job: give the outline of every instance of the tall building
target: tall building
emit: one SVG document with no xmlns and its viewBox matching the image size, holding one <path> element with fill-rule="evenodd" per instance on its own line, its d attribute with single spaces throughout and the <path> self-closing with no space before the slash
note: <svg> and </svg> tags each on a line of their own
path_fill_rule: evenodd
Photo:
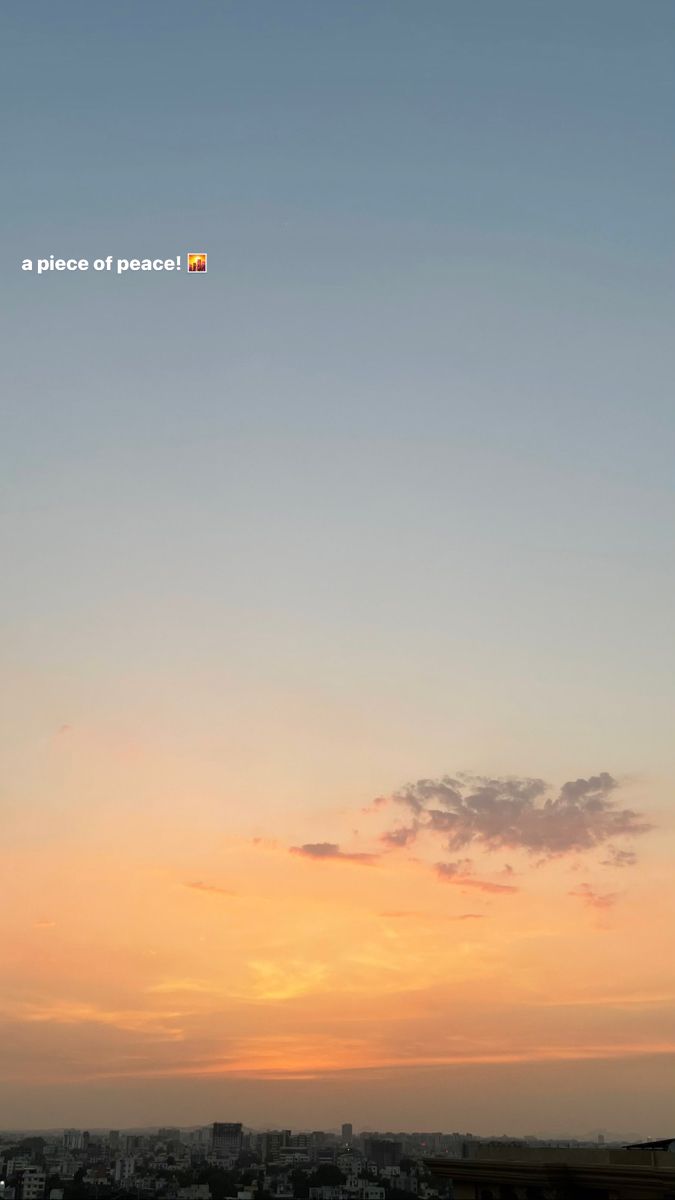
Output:
<svg viewBox="0 0 675 1200">
<path fill-rule="evenodd" d="M 402 1142 L 387 1138 L 366 1138 L 364 1148 L 366 1158 L 374 1163 L 379 1168 L 399 1165 L 402 1155 Z"/>
<path fill-rule="evenodd" d="M 114 1167 L 114 1176 L 115 1182 L 123 1187 L 127 1183 L 132 1179 L 135 1173 L 135 1160 L 131 1157 L 124 1157 L 116 1159 Z"/>
<path fill-rule="evenodd" d="M 351 1142 L 353 1139 L 353 1125 L 350 1123 L 343 1123 L 341 1130 L 341 1136 L 343 1142 Z"/>
<path fill-rule="evenodd" d="M 240 1154 L 242 1146 L 242 1123 L 230 1123 L 214 1122 L 212 1128 L 212 1134 L 211 1145 L 213 1153 L 236 1157 Z"/>
<path fill-rule="evenodd" d="M 266 1163 L 276 1161 L 281 1151 L 289 1145 L 291 1137 L 291 1130 L 286 1130 L 276 1131 L 268 1130 L 262 1136 L 262 1141 L 261 1150 L 263 1161 Z"/>
</svg>

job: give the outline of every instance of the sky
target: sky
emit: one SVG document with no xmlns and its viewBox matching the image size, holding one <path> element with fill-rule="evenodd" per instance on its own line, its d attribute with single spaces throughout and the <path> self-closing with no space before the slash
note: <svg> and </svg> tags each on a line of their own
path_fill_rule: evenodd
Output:
<svg viewBox="0 0 675 1200">
<path fill-rule="evenodd" d="M 543 0 L 391 0 L 86 3 L 2 5 L 5 192 L 2 240 L 2 703 L 0 1125 L 15 1128 L 241 1121 L 252 1127 L 361 1128 L 667 1136 L 675 1129 L 674 640 L 673 186 L 675 9 L 667 0 Z M 208 274 L 22 272 L 22 259 L 182 256 L 207 251 Z"/>
</svg>

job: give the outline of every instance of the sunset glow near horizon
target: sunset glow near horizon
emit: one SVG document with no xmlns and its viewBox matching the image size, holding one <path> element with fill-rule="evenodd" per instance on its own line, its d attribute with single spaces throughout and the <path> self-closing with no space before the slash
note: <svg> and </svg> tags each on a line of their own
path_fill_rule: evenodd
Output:
<svg viewBox="0 0 675 1200">
<path fill-rule="evenodd" d="M 372 2 L 136 6 L 125 0 L 103 9 L 76 0 L 61 7 L 8 5 L 13 225 L 5 261 L 31 254 L 174 256 L 195 243 L 209 250 L 209 271 L 194 284 L 181 275 L 2 275 L 8 316 L 2 473 L 9 499 L 2 603 L 4 676 L 0 1034 L 0 1127 L 125 1126 L 237 1120 L 254 1127 L 472 1130 L 476 1133 L 667 1135 L 675 1130 L 675 929 L 673 420 L 671 385 L 673 7 L 665 3 L 471 4 Z M 186 71 L 187 44 L 202 46 L 199 71 Z"/>
</svg>

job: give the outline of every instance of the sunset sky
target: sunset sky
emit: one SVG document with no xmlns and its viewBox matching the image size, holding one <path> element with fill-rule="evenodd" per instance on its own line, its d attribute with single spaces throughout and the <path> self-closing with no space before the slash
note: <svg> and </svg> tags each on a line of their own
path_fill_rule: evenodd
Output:
<svg viewBox="0 0 675 1200">
<path fill-rule="evenodd" d="M 253 1127 L 417 1129 L 666 1136 L 675 1132 L 675 751 L 675 540 L 672 316 L 675 8 L 668 2 L 496 0 L 214 2 L 12 3 L 2 7 L 9 215 L 3 234 L 2 482 L 3 486 L 0 1127 L 115 1126 L 240 1120 Z M 208 275 L 22 274 L 23 257 L 173 257 L 207 251 Z"/>
</svg>

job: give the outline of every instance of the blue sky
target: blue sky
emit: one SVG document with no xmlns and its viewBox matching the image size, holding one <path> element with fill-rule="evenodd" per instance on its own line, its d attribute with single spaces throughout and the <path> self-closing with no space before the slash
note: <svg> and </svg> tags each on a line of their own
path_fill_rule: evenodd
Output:
<svg viewBox="0 0 675 1200">
<path fill-rule="evenodd" d="M 309 648 L 307 671 L 329 644 L 371 644 L 373 623 L 405 661 L 439 653 L 447 671 L 461 644 L 493 649 L 497 677 L 560 671 L 574 661 L 594 695 L 667 687 L 672 667 L 667 635 L 672 591 L 672 353 L 668 345 L 672 304 L 672 7 L 668 4 L 355 4 L 136 4 L 6 6 L 7 162 L 12 162 L 3 287 L 7 308 L 5 477 L 16 566 L 5 598 L 17 644 L 50 648 L 88 611 L 97 631 L 109 605 L 139 604 L 120 637 L 152 638 L 162 597 L 184 593 L 184 607 L 163 632 L 176 649 L 212 629 L 212 614 L 263 613 L 267 624 L 320 625 L 320 646 Z M 211 265 L 208 277 L 22 276 L 17 266 L 24 255 L 170 254 L 207 248 Z"/>
</svg>

